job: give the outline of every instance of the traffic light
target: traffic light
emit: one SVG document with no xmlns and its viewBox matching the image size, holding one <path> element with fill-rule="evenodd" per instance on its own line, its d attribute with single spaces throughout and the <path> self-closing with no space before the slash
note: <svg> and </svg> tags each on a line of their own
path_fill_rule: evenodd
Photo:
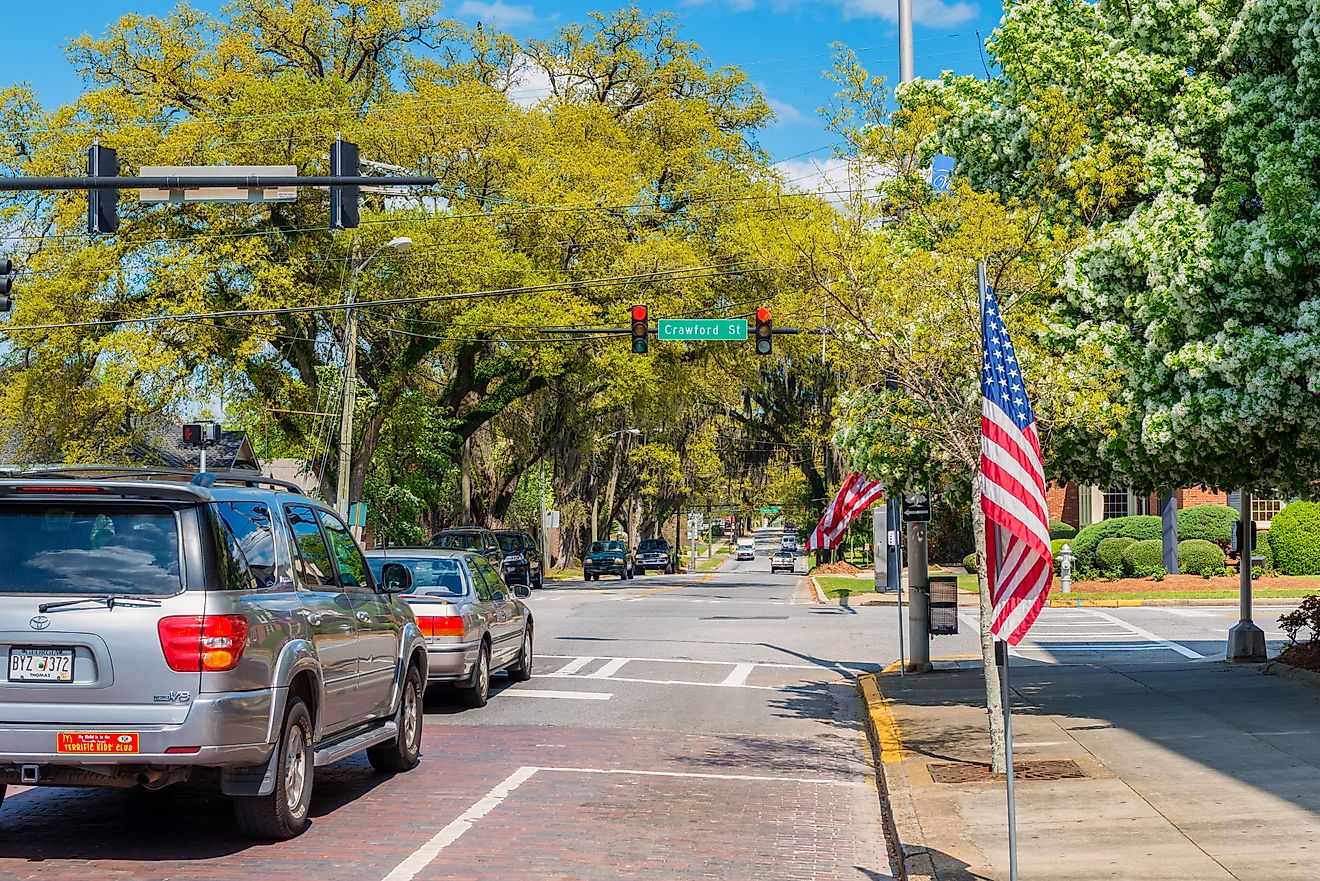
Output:
<svg viewBox="0 0 1320 881">
<path fill-rule="evenodd" d="M 331 186 L 329 190 L 330 202 L 330 216 L 329 225 L 331 229 L 350 229 L 359 227 L 359 208 L 360 188 L 356 186 Z M 330 148 L 330 173 L 334 176 L 361 176 L 359 148 L 357 144 L 337 139 Z"/>
<path fill-rule="evenodd" d="M 221 428 L 219 424 L 214 422 L 204 422 L 202 423 L 192 423 L 184 424 L 182 428 L 182 443 L 189 446 L 205 446 L 219 442 Z"/>
<path fill-rule="evenodd" d="M 88 189 L 88 233 L 92 235 L 99 233 L 114 233 L 120 226 L 118 213 L 119 189 Z M 99 145 L 89 147 L 87 172 L 89 177 L 117 177 L 119 173 L 119 164 L 116 150 Z"/>
<path fill-rule="evenodd" d="M 12 307 L 12 300 L 9 294 L 12 288 L 12 281 L 13 265 L 11 259 L 0 259 L 0 312 L 9 312 Z"/>
<path fill-rule="evenodd" d="M 636 354 L 645 354 L 648 350 L 649 322 L 649 311 L 646 305 L 635 305 L 631 310 L 631 329 L 632 351 Z"/>
<path fill-rule="evenodd" d="M 755 352 L 759 355 L 770 355 L 772 351 L 772 327 L 771 312 L 769 308 L 763 306 L 757 308 L 755 315 L 756 322 L 755 331 Z"/>
</svg>

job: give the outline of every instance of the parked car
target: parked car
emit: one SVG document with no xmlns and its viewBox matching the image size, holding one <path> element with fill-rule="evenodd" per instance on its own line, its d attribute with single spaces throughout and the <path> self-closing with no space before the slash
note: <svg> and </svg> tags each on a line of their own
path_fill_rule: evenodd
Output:
<svg viewBox="0 0 1320 881">
<path fill-rule="evenodd" d="M 413 610 L 425 639 L 428 657 L 428 683 L 455 683 L 467 705 L 478 709 L 488 702 L 491 673 L 505 671 L 517 682 L 532 678 L 534 627 L 532 613 L 521 600 L 530 595 L 530 587 L 520 583 L 509 588 L 483 556 L 470 552 L 442 550 L 431 548 L 399 548 L 368 554 L 368 562 L 374 573 L 391 564 L 405 566 L 411 574 L 412 586 L 403 596 Z"/>
<path fill-rule="evenodd" d="M 503 553 L 503 569 L 506 582 L 525 584 L 531 588 L 538 589 L 543 586 L 543 576 L 541 552 L 534 539 L 526 532 L 514 530 L 502 530 L 494 532 Z"/>
<path fill-rule="evenodd" d="M 673 574 L 676 570 L 674 556 L 666 539 L 662 538 L 642 539 L 639 545 L 635 557 L 637 571 L 644 575 L 648 570 L 658 570 L 668 574 Z"/>
<path fill-rule="evenodd" d="M 741 537 L 737 539 L 735 547 L 735 560 L 751 560 L 755 558 L 756 546 L 755 538 L 751 537 Z"/>
<path fill-rule="evenodd" d="M 373 768 L 391 772 L 408 771 L 418 763 L 423 719 L 422 694 L 427 672 L 427 644 L 402 593 L 411 587 L 411 572 L 400 564 L 384 567 L 376 577 L 340 517 L 291 485 L 246 472 L 219 475 L 118 469 L 42 470 L 0 481 L 0 620 L 5 621 L 0 646 L 8 675 L 0 685 L 0 795 L 7 784 L 163 788 L 204 769 L 218 770 L 220 790 L 233 799 L 239 829 L 264 839 L 290 839 L 306 827 L 316 768 L 365 750 Z"/>
<path fill-rule="evenodd" d="M 634 576 L 635 561 L 632 553 L 621 540 L 594 541 L 584 562 L 584 576 L 587 581 L 597 580 L 603 575 L 617 575 L 623 580 L 629 580 Z"/>
<path fill-rule="evenodd" d="M 435 547 L 452 550 L 465 550 L 480 554 L 504 575 L 504 552 L 500 546 L 499 540 L 491 530 L 481 527 L 458 527 L 443 530 L 432 537 L 430 544 Z"/>
<path fill-rule="evenodd" d="M 796 554 L 788 549 L 781 546 L 772 553 L 770 559 L 770 570 L 772 574 L 780 571 L 795 572 L 795 566 Z"/>
</svg>

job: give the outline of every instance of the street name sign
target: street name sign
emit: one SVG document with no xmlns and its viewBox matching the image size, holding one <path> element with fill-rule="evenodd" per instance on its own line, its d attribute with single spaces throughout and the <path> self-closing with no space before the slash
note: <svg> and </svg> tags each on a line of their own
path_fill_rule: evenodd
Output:
<svg viewBox="0 0 1320 881">
<path fill-rule="evenodd" d="M 742 319 L 658 319 L 657 324 L 657 340 L 668 341 L 744 340 L 748 338 L 748 323 Z"/>
</svg>

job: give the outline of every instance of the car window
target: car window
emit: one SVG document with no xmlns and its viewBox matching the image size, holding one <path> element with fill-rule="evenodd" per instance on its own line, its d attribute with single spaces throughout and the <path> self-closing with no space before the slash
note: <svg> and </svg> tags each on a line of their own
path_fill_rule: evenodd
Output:
<svg viewBox="0 0 1320 881">
<path fill-rule="evenodd" d="M 113 593 L 171 595 L 181 591 L 179 531 L 176 512 L 165 506 L 93 503 L 25 504 L 0 505 L 0 595 L 30 593 L 79 595 Z"/>
<path fill-rule="evenodd" d="M 441 548 L 463 550 L 474 550 L 480 552 L 485 550 L 481 535 L 477 533 L 440 533 L 432 540 L 432 545 Z"/>
<path fill-rule="evenodd" d="M 366 560 L 357 543 L 337 516 L 320 509 L 318 513 L 333 553 L 341 586 L 347 589 L 364 590 L 372 590 L 372 584 Z"/>
<path fill-rule="evenodd" d="M 256 580 L 252 575 L 244 553 L 236 537 L 219 514 L 215 506 L 208 506 L 206 520 L 212 532 L 217 559 L 216 564 L 216 579 L 208 582 L 208 588 L 226 590 L 248 590 L 261 587 L 263 583 Z"/>
<path fill-rule="evenodd" d="M 215 505 L 227 530 L 236 542 L 253 580 L 260 586 L 273 587 L 277 580 L 277 558 L 274 534 L 268 506 L 258 502 L 223 502 Z"/>
<path fill-rule="evenodd" d="M 481 558 L 473 558 L 470 565 L 485 582 L 488 592 L 486 599 L 494 599 L 505 594 L 504 585 L 499 575 L 487 561 Z"/>
<path fill-rule="evenodd" d="M 497 535 L 500 547 L 505 553 L 516 553 L 521 552 L 524 548 L 524 539 L 520 534 L 514 533 L 502 533 Z"/>
<path fill-rule="evenodd" d="M 667 550 L 668 546 L 667 541 L 660 539 L 643 539 L 639 546 L 640 550 L 645 551 L 654 551 Z"/>
<path fill-rule="evenodd" d="M 378 582 L 381 578 L 384 564 L 388 562 L 399 563 L 408 567 L 413 572 L 413 587 L 407 594 L 427 596 L 462 596 L 466 592 L 460 564 L 458 560 L 450 557 L 436 558 L 401 558 L 392 556 L 387 558 L 375 557 L 368 560 L 369 566 Z"/>
<path fill-rule="evenodd" d="M 592 543 L 591 553 L 603 553 L 613 551 L 622 552 L 623 546 L 621 542 L 612 540 L 610 541 L 599 541 Z"/>
<path fill-rule="evenodd" d="M 290 506 L 285 509 L 287 522 L 292 535 L 292 543 L 297 552 L 295 566 L 300 586 L 310 590 L 319 590 L 337 586 L 335 572 L 330 553 L 312 508 L 300 506 Z"/>
</svg>

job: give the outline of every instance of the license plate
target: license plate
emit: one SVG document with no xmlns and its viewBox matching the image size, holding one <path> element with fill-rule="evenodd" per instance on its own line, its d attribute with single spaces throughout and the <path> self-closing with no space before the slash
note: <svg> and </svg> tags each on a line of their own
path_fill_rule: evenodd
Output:
<svg viewBox="0 0 1320 881">
<path fill-rule="evenodd" d="M 139 737 L 138 733 L 120 732 L 57 732 L 57 753 L 97 754 L 135 754 L 139 752 Z"/>
<path fill-rule="evenodd" d="M 12 682 L 72 682 L 74 650 L 70 648 L 42 648 L 11 648 L 9 652 L 9 666 L 8 679 Z"/>
</svg>

